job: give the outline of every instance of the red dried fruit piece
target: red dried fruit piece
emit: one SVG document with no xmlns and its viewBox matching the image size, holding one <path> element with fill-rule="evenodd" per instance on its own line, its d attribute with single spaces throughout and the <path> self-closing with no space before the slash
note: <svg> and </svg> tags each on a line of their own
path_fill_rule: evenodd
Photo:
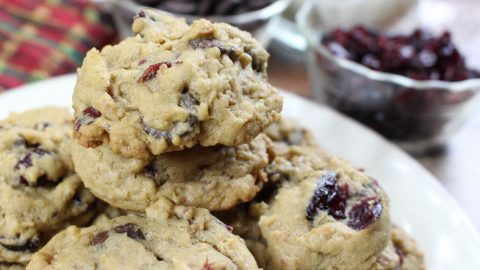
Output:
<svg viewBox="0 0 480 270">
<path fill-rule="evenodd" d="M 467 69 L 465 61 L 453 44 L 449 33 L 447 32 L 438 37 L 434 37 L 431 33 L 420 29 L 417 30 L 409 36 L 403 35 L 383 35 L 372 30 L 366 29 L 365 27 L 357 26 L 348 31 L 341 29 L 337 29 L 325 35 L 322 39 L 322 44 L 325 45 L 330 52 L 341 58 L 349 59 L 362 64 L 372 69 L 382 71 L 403 75 L 418 80 L 432 80 L 459 81 L 479 77 L 480 73 Z"/>
<path fill-rule="evenodd" d="M 98 118 L 102 116 L 102 113 L 92 107 L 87 107 L 87 108 L 83 110 L 82 115 L 75 120 L 75 131 L 78 131 L 82 125 L 88 125 L 92 123 Z"/>
<path fill-rule="evenodd" d="M 381 201 L 378 197 L 372 196 L 367 197 L 363 197 L 360 201 L 353 205 L 349 212 L 348 220 L 347 225 L 351 228 L 355 230 L 362 230 L 367 228 L 371 224 L 378 220 L 380 218 L 383 211 L 383 204 L 382 206 Z"/>
<path fill-rule="evenodd" d="M 317 183 L 317 186 L 307 207 L 307 213 L 306 218 L 312 222 L 319 211 L 325 211 L 336 219 L 346 219 L 345 212 L 347 204 L 347 199 L 349 196 L 348 187 L 349 186 L 345 184 L 341 186 L 337 184 L 337 177 L 336 173 L 328 172 L 321 176 Z"/>
<path fill-rule="evenodd" d="M 97 110 L 92 107 L 87 107 L 85 110 L 84 108 L 83 115 L 85 115 L 96 119 L 97 118 L 101 117 L 102 113 Z"/>
<path fill-rule="evenodd" d="M 125 223 L 127 224 L 120 225 L 114 228 L 115 232 L 118 233 L 126 233 L 128 237 L 129 237 L 136 240 L 139 239 L 145 240 L 145 237 L 143 233 L 137 224 L 131 223 Z"/>
<path fill-rule="evenodd" d="M 212 264 L 208 262 L 208 258 L 202 268 L 202 270 L 214 270 L 213 266 Z"/>
<path fill-rule="evenodd" d="M 112 86 L 108 86 L 105 91 L 108 95 L 112 97 L 113 95 L 113 91 Z"/>
<path fill-rule="evenodd" d="M 168 68 L 170 68 L 175 64 L 180 63 L 178 62 L 161 62 L 159 63 L 153 64 L 148 67 L 142 74 L 138 80 L 138 82 L 144 82 L 148 81 L 152 79 L 156 76 L 157 72 L 160 68 L 163 64 L 164 65 Z"/>
<path fill-rule="evenodd" d="M 97 245 L 102 244 L 107 240 L 109 236 L 108 231 L 104 231 L 97 233 L 92 239 L 91 244 L 93 245 Z"/>
</svg>

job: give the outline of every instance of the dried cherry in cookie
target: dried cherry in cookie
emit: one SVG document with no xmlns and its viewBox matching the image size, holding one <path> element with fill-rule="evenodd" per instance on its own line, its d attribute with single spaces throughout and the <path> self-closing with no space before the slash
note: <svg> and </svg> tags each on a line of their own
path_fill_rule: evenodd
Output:
<svg viewBox="0 0 480 270">
<path fill-rule="evenodd" d="M 350 208 L 349 212 L 347 225 L 352 228 L 356 230 L 361 230 L 365 229 L 380 218 L 382 214 L 383 208 L 381 201 L 378 197 L 374 196 L 370 196 L 368 197 L 363 197 L 360 201 L 356 203 Z"/>
<path fill-rule="evenodd" d="M 102 113 L 92 107 L 87 107 L 87 108 L 83 110 L 81 116 L 77 117 L 75 121 L 75 131 L 79 131 L 82 125 L 88 125 L 93 123 L 97 118 L 101 117 Z"/>
<path fill-rule="evenodd" d="M 322 175 L 317 183 L 317 186 L 307 207 L 307 220 L 313 221 L 318 211 L 326 211 L 330 215 L 337 219 L 346 219 L 345 211 L 347 204 L 347 200 L 349 196 L 348 191 L 348 184 L 339 185 L 337 181 L 337 175 L 333 172 L 328 172 Z"/>
</svg>

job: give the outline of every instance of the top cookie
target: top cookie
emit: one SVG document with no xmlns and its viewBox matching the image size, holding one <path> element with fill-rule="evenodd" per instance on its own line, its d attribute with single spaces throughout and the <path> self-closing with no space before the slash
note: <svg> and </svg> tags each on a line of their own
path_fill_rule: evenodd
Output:
<svg viewBox="0 0 480 270">
<path fill-rule="evenodd" d="M 133 24 L 133 31 L 138 35 L 126 39 L 117 45 L 104 47 L 101 52 L 92 48 L 79 71 L 73 99 L 76 120 L 75 124 L 76 138 L 83 146 L 94 147 L 107 142 L 115 154 L 146 160 L 152 155 L 189 148 L 197 144 L 204 146 L 221 145 L 234 146 L 250 142 L 270 124 L 279 119 L 282 106 L 282 99 L 277 90 L 267 82 L 266 68 L 269 55 L 249 34 L 227 24 L 198 20 L 188 25 L 181 19 L 176 19 L 151 12 L 140 12 Z"/>
<path fill-rule="evenodd" d="M 167 270 L 184 270 L 188 269 L 211 270 L 253 270 L 259 269 L 252 255 L 246 247 L 243 240 L 229 232 L 228 227 L 209 213 L 206 209 L 177 206 L 167 200 L 161 200 L 146 210 L 146 214 L 132 214 L 115 218 L 84 229 L 80 229 L 73 226 L 55 236 L 46 246 L 33 256 L 27 268 L 31 270 L 42 269 L 98 269 Z"/>
</svg>

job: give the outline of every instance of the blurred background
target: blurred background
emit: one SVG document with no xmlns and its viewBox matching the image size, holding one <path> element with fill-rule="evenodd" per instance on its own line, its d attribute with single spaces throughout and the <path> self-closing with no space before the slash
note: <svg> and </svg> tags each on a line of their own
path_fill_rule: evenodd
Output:
<svg viewBox="0 0 480 270">
<path fill-rule="evenodd" d="M 0 92 L 7 91 L 20 85 L 75 71 L 90 48 L 114 44 L 123 37 L 130 35 L 130 24 L 137 11 L 147 7 L 184 17 L 189 21 L 202 17 L 221 22 L 227 22 L 252 33 L 270 52 L 269 77 L 271 83 L 281 89 L 299 94 L 313 101 L 330 107 L 368 127 L 404 149 L 429 169 L 470 214 L 476 212 L 480 201 L 476 190 L 480 189 L 480 139 L 480 115 L 479 104 L 480 78 L 480 1 L 472 0 L 226 0 L 0 0 Z M 476 226 L 480 229 L 480 215 L 471 215 Z"/>
</svg>

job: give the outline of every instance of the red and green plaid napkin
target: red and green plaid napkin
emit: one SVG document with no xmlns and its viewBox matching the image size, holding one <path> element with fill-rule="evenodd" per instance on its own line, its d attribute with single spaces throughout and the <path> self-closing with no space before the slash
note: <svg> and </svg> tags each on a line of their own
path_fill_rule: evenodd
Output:
<svg viewBox="0 0 480 270">
<path fill-rule="evenodd" d="M 94 4 L 86 0 L 0 0 L 0 92 L 4 90 L 37 80 L 72 72 L 80 65 L 86 52 L 93 47 L 99 48 L 111 42 L 115 36 L 115 30 L 109 16 L 100 12 Z"/>
</svg>

